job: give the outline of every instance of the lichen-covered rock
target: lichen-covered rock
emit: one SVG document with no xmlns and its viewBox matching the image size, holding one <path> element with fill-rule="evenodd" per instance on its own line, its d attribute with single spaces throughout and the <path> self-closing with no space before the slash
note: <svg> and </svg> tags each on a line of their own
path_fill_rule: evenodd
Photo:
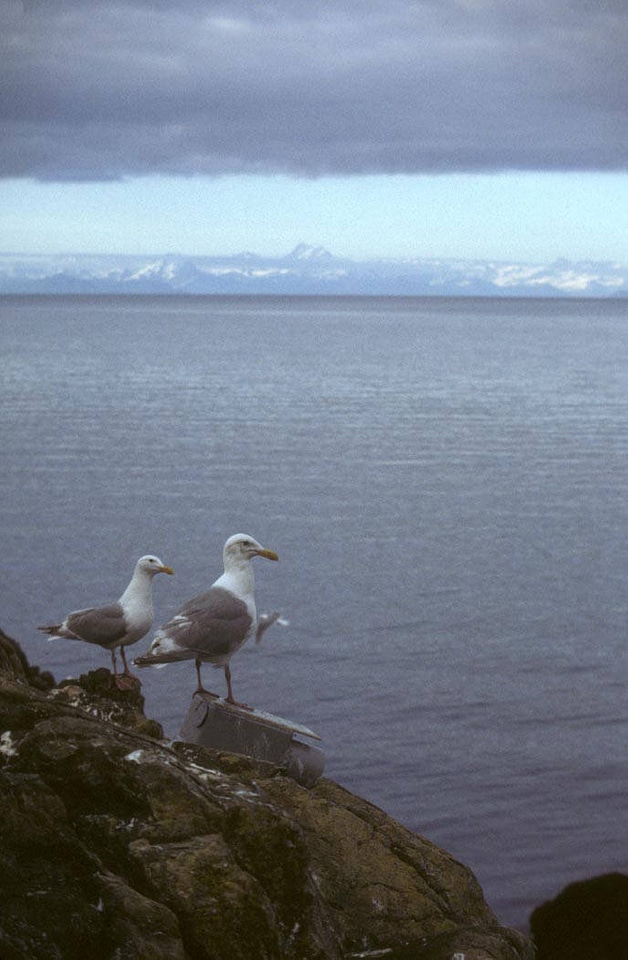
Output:
<svg viewBox="0 0 628 960">
<path fill-rule="evenodd" d="M 32 669 L 8 638 L 2 638 L 0 666 L 0 957 L 4 960 L 193 960 L 336 960 L 363 952 L 389 948 L 388 960 L 448 960 L 458 951 L 468 960 L 522 960 L 530 954 L 522 936 L 499 926 L 471 873 L 444 851 L 402 827 L 378 809 L 326 779 L 308 791 L 270 766 L 188 744 L 164 742 L 159 725 L 144 718 L 140 690 L 119 691 L 103 670 L 59 688 L 43 689 L 34 686 Z"/>
</svg>

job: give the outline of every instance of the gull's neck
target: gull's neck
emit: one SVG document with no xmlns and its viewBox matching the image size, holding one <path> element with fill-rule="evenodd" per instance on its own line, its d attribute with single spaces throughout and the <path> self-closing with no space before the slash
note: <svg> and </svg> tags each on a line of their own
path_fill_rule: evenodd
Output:
<svg viewBox="0 0 628 960">
<path fill-rule="evenodd" d="M 254 592 L 255 583 L 252 563 L 247 558 L 240 558 L 226 557 L 224 563 L 224 572 L 215 585 L 225 588 L 238 595 L 243 596 L 252 596 Z"/>
<path fill-rule="evenodd" d="M 124 607 L 139 604 L 143 606 L 152 606 L 152 576 L 150 572 L 137 566 L 134 572 L 133 576 L 126 589 L 120 598 L 119 602 Z"/>
</svg>

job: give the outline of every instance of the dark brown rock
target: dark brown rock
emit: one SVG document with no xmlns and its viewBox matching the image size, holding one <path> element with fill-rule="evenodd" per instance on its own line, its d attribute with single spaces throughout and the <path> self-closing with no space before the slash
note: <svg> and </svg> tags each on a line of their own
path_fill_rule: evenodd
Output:
<svg viewBox="0 0 628 960">
<path fill-rule="evenodd" d="M 140 688 L 120 692 L 102 669 L 59 688 L 39 690 L 23 658 L 4 637 L 0 667 L 0 957 L 5 960 L 162 960 L 335 960 L 369 950 L 393 949 L 410 960 L 449 960 L 455 952 L 465 953 L 465 960 L 521 960 L 530 955 L 523 937 L 498 925 L 472 873 L 443 850 L 402 827 L 377 808 L 326 779 L 309 791 L 265 764 L 160 739 L 161 728 L 144 717 Z"/>
<path fill-rule="evenodd" d="M 537 960 L 626 960 L 628 956 L 628 874 L 610 873 L 570 884 L 553 900 L 543 904 L 532 913 L 530 920 L 531 933 L 537 949 Z"/>
<path fill-rule="evenodd" d="M 5 674 L 23 679 L 31 685 L 42 690 L 51 689 L 54 685 L 54 679 L 51 673 L 43 671 L 36 667 L 31 666 L 19 645 L 0 630 L 0 674 Z"/>
</svg>

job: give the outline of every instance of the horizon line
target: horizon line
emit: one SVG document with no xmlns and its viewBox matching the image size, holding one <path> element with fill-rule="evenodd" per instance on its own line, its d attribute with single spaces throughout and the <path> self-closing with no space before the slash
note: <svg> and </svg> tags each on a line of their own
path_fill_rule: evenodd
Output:
<svg viewBox="0 0 628 960">
<path fill-rule="evenodd" d="M 247 248 L 229 252 L 213 253 L 190 253 L 169 250 L 155 251 L 128 252 L 107 250 L 101 251 L 86 251 L 68 249 L 61 251 L 0 250 L 0 257 L 144 257 L 200 259 L 211 259 L 250 256 L 272 260 L 285 259 L 295 254 L 299 249 L 321 252 L 320 256 L 353 263 L 366 263 L 376 261 L 395 261 L 399 262 L 432 261 L 483 263 L 555 264 L 565 263 L 570 264 L 613 264 L 619 266 L 628 266 L 628 258 L 621 260 L 617 258 L 597 258 L 593 255 L 585 257 L 571 257 L 559 254 L 553 257 L 532 259 L 502 256 L 442 256 L 433 254 L 399 255 L 378 254 L 359 258 L 333 253 L 321 244 L 312 244 L 305 242 L 299 242 L 284 254 L 262 253 Z"/>
</svg>

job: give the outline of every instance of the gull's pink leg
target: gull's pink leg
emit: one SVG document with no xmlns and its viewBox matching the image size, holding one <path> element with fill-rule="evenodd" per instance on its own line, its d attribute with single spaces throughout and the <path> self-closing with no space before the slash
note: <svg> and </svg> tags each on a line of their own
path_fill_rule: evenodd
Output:
<svg viewBox="0 0 628 960">
<path fill-rule="evenodd" d="M 227 684 L 228 692 L 226 699 L 226 701 L 241 708 L 253 711 L 253 709 L 250 705 L 234 700 L 231 682 L 231 671 L 228 663 L 224 665 L 224 671 Z"/>
</svg>

